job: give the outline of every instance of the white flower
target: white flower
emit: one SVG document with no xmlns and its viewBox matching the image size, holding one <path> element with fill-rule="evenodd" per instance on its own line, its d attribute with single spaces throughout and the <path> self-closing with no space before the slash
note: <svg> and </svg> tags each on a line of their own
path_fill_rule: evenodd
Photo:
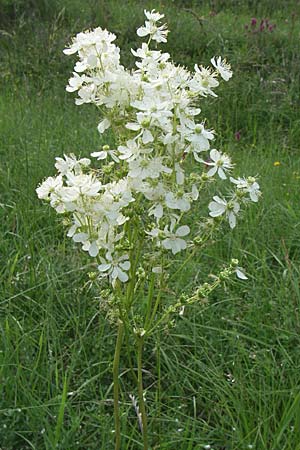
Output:
<svg viewBox="0 0 300 450">
<path fill-rule="evenodd" d="M 160 59 L 161 55 L 161 51 L 157 50 L 159 51 L 150 50 L 148 44 L 146 43 L 142 43 L 142 47 L 135 50 L 131 49 L 132 54 L 137 57 L 143 59 L 149 58 L 150 60 L 155 59 L 153 60 L 158 61 Z"/>
<path fill-rule="evenodd" d="M 231 177 L 230 176 L 230 181 L 236 185 L 238 189 L 240 189 L 245 192 L 249 193 L 250 199 L 254 202 L 258 202 L 260 195 L 261 197 L 260 187 L 255 178 L 254 177 L 242 178 L 235 179 Z"/>
<path fill-rule="evenodd" d="M 136 100 L 130 103 L 131 105 L 141 111 L 145 111 L 151 119 L 151 122 L 154 122 L 163 127 L 166 122 L 173 114 L 171 111 L 172 107 L 172 103 L 168 101 L 162 101 L 154 95 L 153 90 L 147 95 L 149 96 L 144 96 L 143 100 Z"/>
<path fill-rule="evenodd" d="M 36 190 L 39 199 L 44 199 L 42 200 L 48 199 L 49 194 L 50 194 L 55 191 L 62 187 L 63 183 L 61 174 L 58 176 L 54 178 L 52 177 L 48 177 Z"/>
<path fill-rule="evenodd" d="M 76 175 L 82 173 L 82 168 L 85 168 L 89 166 L 91 162 L 91 160 L 87 158 L 83 158 L 78 160 L 74 154 L 70 154 L 69 156 L 65 155 L 64 154 L 64 159 L 59 157 L 54 158 L 56 161 L 55 166 L 58 171 L 63 175 L 65 175 L 69 172 L 74 171 Z"/>
<path fill-rule="evenodd" d="M 166 193 L 165 200 L 166 206 L 171 209 L 178 209 L 183 212 L 187 212 L 190 209 L 189 194 L 185 194 L 185 193 L 180 191 L 176 193 L 170 192 Z"/>
<path fill-rule="evenodd" d="M 166 249 L 171 250 L 174 255 L 182 250 L 186 249 L 187 245 L 187 242 L 183 239 L 182 238 L 190 233 L 190 229 L 187 225 L 181 226 L 174 232 L 175 223 L 176 222 L 172 220 L 171 222 L 170 229 L 166 226 L 164 230 L 164 234 L 166 237 L 162 242 L 162 246 Z"/>
<path fill-rule="evenodd" d="M 163 18 L 164 16 L 164 14 L 160 14 L 159 12 L 155 12 L 155 10 L 154 8 L 151 12 L 146 10 L 144 10 L 144 13 L 149 21 L 156 22 Z"/>
<path fill-rule="evenodd" d="M 126 142 L 126 146 L 120 146 L 118 147 L 119 155 L 120 160 L 126 160 L 131 161 L 135 159 L 141 155 L 145 155 L 151 153 L 153 150 L 153 148 L 146 148 L 141 145 L 135 140 L 129 140 Z"/>
<path fill-rule="evenodd" d="M 152 159 L 142 158 L 136 159 L 129 162 L 129 171 L 128 175 L 132 178 L 137 178 L 142 180 L 146 178 L 158 178 L 161 173 L 168 173 L 168 174 L 172 173 L 172 169 L 171 169 L 166 166 L 162 164 L 162 158 L 158 157 Z"/>
<path fill-rule="evenodd" d="M 227 81 L 232 77 L 232 73 L 230 64 L 227 63 L 226 60 L 222 60 L 220 56 L 219 56 L 216 61 L 214 56 L 211 60 L 212 65 L 216 68 L 222 78 L 226 81 Z"/>
<path fill-rule="evenodd" d="M 165 16 L 158 13 L 156 13 L 154 9 L 150 12 L 145 10 L 144 12 L 149 21 L 145 21 L 145 26 L 139 27 L 136 34 L 140 37 L 144 37 L 148 35 L 154 40 L 159 43 L 162 42 L 167 42 L 167 35 L 169 31 L 167 30 L 166 25 L 157 26 L 156 22 Z"/>
<path fill-rule="evenodd" d="M 95 196 L 100 190 L 103 184 L 92 175 L 94 174 L 83 174 L 75 175 L 71 173 L 66 174 L 68 184 L 74 191 L 78 192 L 78 195 Z"/>
<path fill-rule="evenodd" d="M 209 208 L 210 210 L 209 215 L 212 217 L 216 217 L 220 216 L 225 213 L 227 218 L 228 218 L 230 227 L 233 228 L 236 226 L 236 216 L 240 210 L 240 206 L 238 202 L 233 199 L 232 200 L 228 202 L 225 200 L 217 196 L 213 196 L 213 201 L 209 203 Z"/>
<path fill-rule="evenodd" d="M 114 140 L 116 146 L 112 151 L 107 144 L 93 152 L 91 156 L 105 162 L 106 158 L 112 158 L 115 163 L 89 169 L 90 159 L 71 155 L 56 159 L 57 177 L 50 177 L 37 188 L 38 197 L 48 200 L 57 213 L 68 215 L 68 237 L 79 243 L 90 256 L 99 258 L 99 277 L 108 276 L 113 287 L 118 282 L 126 282 L 129 278 L 128 271 L 130 267 L 129 255 L 122 255 L 116 252 L 130 241 L 134 246 L 136 231 L 143 240 L 143 233 L 149 236 L 142 253 L 151 255 L 148 268 L 159 264 L 159 258 L 150 246 L 156 246 L 172 251 L 173 255 L 187 248 L 187 237 L 191 230 L 187 225 L 179 226 L 184 213 L 190 210 L 192 202 L 198 200 L 199 192 L 207 181 L 207 173 L 186 175 L 191 167 L 185 156 L 192 152 L 196 161 L 202 161 L 200 153 L 209 150 L 214 136 L 214 131 L 205 129 L 205 118 L 195 119 L 202 112 L 198 106 L 200 97 L 217 96 L 213 91 L 219 84 L 218 75 L 228 80 L 232 74 L 229 65 L 219 57 L 211 59 L 215 69 L 196 66 L 194 72 L 173 64 L 168 53 L 150 49 L 151 42 L 166 42 L 168 33 L 166 26 L 161 24 L 162 14 L 154 10 L 145 12 L 145 24 L 136 32 L 148 41 L 132 52 L 136 59 L 135 69 L 127 69 L 120 64 L 120 50 L 113 42 L 116 36 L 100 28 L 77 34 L 68 49 L 63 50 L 67 54 L 77 53 L 77 60 L 66 91 L 77 92 L 76 105 L 91 103 L 101 111 L 101 119 L 97 130 L 101 134 L 111 127 L 115 133 Z M 255 178 L 229 179 L 236 185 L 231 199 L 226 200 L 216 195 L 209 204 L 210 224 L 214 217 L 222 216 L 228 220 L 231 228 L 235 227 L 240 205 L 249 203 L 249 198 L 256 203 L 260 195 L 259 186 Z M 218 174 L 224 180 L 232 165 L 228 156 L 213 148 L 210 153 L 208 177 Z M 237 267 L 237 275 L 245 279 L 242 269 Z M 154 273 L 159 273 L 161 268 L 153 268 Z"/>
<path fill-rule="evenodd" d="M 192 121 L 188 121 L 187 127 L 177 126 L 178 131 L 182 133 L 186 140 L 192 144 L 186 149 L 186 152 L 192 151 L 195 159 L 198 161 L 203 162 L 198 155 L 199 152 L 205 151 L 209 149 L 210 145 L 209 141 L 214 139 L 214 131 L 205 129 L 202 123 L 197 124 Z"/>
<path fill-rule="evenodd" d="M 69 80 L 69 83 L 66 88 L 67 91 L 70 92 L 74 92 L 79 89 L 80 89 L 85 80 L 85 76 L 81 76 L 79 75 L 75 72 L 73 72 L 73 78 L 72 76 Z"/>
<path fill-rule="evenodd" d="M 108 145 L 104 145 L 102 148 L 102 150 L 98 152 L 95 152 L 91 153 L 91 156 L 97 158 L 97 160 L 102 160 L 106 159 L 109 154 L 115 162 L 119 162 L 119 159 L 116 153 L 116 150 L 110 150 L 109 146 Z"/>
<path fill-rule="evenodd" d="M 218 96 L 211 90 L 219 85 L 219 83 L 216 78 L 216 73 L 209 68 L 201 67 L 199 68 L 197 64 L 195 64 L 194 69 L 195 69 L 195 73 L 192 79 L 188 82 L 189 87 L 192 92 L 205 97 L 209 95 L 216 97 Z"/>
<path fill-rule="evenodd" d="M 75 99 L 75 104 L 77 105 L 81 105 L 85 103 L 89 103 L 94 102 L 95 98 L 95 86 L 92 84 L 88 84 L 90 85 L 83 85 L 78 91 L 78 96 L 80 97 Z"/>
<path fill-rule="evenodd" d="M 91 257 L 96 257 L 99 252 L 99 247 L 96 240 L 90 240 L 90 238 L 88 234 L 83 232 L 78 232 L 80 233 L 73 234 L 73 229 L 71 228 L 68 233 L 68 237 L 72 235 L 72 240 L 73 238 L 74 242 L 83 243 L 82 248 L 83 250 L 88 252 Z"/>
<path fill-rule="evenodd" d="M 153 142 L 154 138 L 150 130 L 149 129 L 151 125 L 151 117 L 152 116 L 147 113 L 137 113 L 136 118 L 137 116 L 137 122 L 130 122 L 125 125 L 127 129 L 129 129 L 135 131 L 140 131 L 140 132 L 136 137 L 136 138 L 141 136 L 143 143 L 146 144 L 150 142 Z"/>
<path fill-rule="evenodd" d="M 225 172 L 230 170 L 233 166 L 231 163 L 231 160 L 229 156 L 225 154 L 220 153 L 218 150 L 214 149 L 213 148 L 210 152 L 210 157 L 211 161 L 205 161 L 205 164 L 212 167 L 207 173 L 208 176 L 214 176 L 216 172 L 222 180 L 227 178 L 225 174 Z"/>
<path fill-rule="evenodd" d="M 164 211 L 163 205 L 164 201 L 165 193 L 166 192 L 163 183 L 159 183 L 153 187 L 152 187 L 147 183 L 144 184 L 142 191 L 145 196 L 145 197 L 153 203 L 149 210 L 149 215 L 153 215 L 158 219 L 162 218 Z"/>
<path fill-rule="evenodd" d="M 87 31 L 79 33 L 72 39 L 72 43 L 70 47 L 63 50 L 66 55 L 70 55 L 78 52 L 82 56 L 92 49 L 97 48 L 95 49 L 100 50 L 106 49 L 107 51 L 107 46 L 117 38 L 113 33 L 108 32 L 107 30 L 103 30 L 99 27 L 91 31 Z"/>
<path fill-rule="evenodd" d="M 102 264 L 98 265 L 98 269 L 102 276 L 109 275 L 111 281 L 114 286 L 118 278 L 123 283 L 127 282 L 129 278 L 127 272 L 130 268 L 130 264 L 129 257 L 127 254 L 119 256 L 113 256 L 108 252 L 106 255 L 106 259 L 100 257 Z"/>
<path fill-rule="evenodd" d="M 227 206 L 227 201 L 217 196 L 214 196 L 213 199 L 214 201 L 209 204 L 210 213 L 209 214 L 213 217 L 217 217 L 225 213 Z"/>
</svg>

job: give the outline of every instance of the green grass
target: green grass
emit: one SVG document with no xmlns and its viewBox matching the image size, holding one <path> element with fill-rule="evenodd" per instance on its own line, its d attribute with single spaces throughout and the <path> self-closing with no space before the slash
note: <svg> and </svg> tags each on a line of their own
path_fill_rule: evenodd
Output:
<svg viewBox="0 0 300 450">
<path fill-rule="evenodd" d="M 119 45 L 124 49 L 124 62 L 132 64 L 128 50 L 137 43 L 133 28 L 142 22 L 142 8 L 158 7 L 165 13 L 172 31 L 168 48 L 174 60 L 190 67 L 196 62 L 207 64 L 213 54 L 226 56 L 234 70 L 234 78 L 219 92 L 219 98 L 201 105 L 210 126 L 218 131 L 217 144 L 232 155 L 240 174 L 259 174 L 263 195 L 261 202 L 248 210 L 233 233 L 224 230 L 213 246 L 201 253 L 176 279 L 177 289 L 191 289 L 232 257 L 239 258 L 249 277 L 247 282 L 236 282 L 214 293 L 207 305 L 190 307 L 176 327 L 147 341 L 145 356 L 145 381 L 152 449 L 173 450 L 199 450 L 210 444 L 213 450 L 300 450 L 300 355 L 299 351 L 300 311 L 300 217 L 299 204 L 300 164 L 299 141 L 300 136 L 299 89 L 300 60 L 298 46 L 300 27 L 292 16 L 294 2 L 252 2 L 204 2 L 190 1 L 166 2 L 68 1 L 29 2 L 32 8 L 27 10 L 24 2 L 5 0 L 1 19 L 0 130 L 1 135 L 0 162 L 0 444 L 1 450 L 74 450 L 113 450 L 112 360 L 116 331 L 106 320 L 98 298 L 99 294 L 87 278 L 92 264 L 66 237 L 58 218 L 36 198 L 35 187 L 44 177 L 54 174 L 54 157 L 70 152 L 85 155 L 98 148 L 97 113 L 88 107 L 75 107 L 71 96 L 64 93 L 64 86 L 72 68 L 72 61 L 61 54 L 72 33 L 100 24 L 117 33 Z M 121 363 L 123 449 L 137 450 L 142 447 L 134 409 L 128 394 L 136 394 L 129 374 L 127 357 L 123 353 Z M 268 17 L 278 26 L 272 34 L 246 35 L 244 26 L 255 14 L 260 19 Z M 241 131 L 241 141 L 234 140 L 235 131 Z M 213 8 L 217 15 L 208 15 Z"/>
</svg>

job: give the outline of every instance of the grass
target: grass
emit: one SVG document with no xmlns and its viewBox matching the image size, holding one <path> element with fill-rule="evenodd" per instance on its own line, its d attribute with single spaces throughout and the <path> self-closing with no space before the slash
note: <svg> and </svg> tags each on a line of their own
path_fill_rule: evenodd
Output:
<svg viewBox="0 0 300 450">
<path fill-rule="evenodd" d="M 153 450 L 199 450 L 209 445 L 215 450 L 300 450 L 299 320 L 300 232 L 299 192 L 300 174 L 299 138 L 300 134 L 299 95 L 300 60 L 298 48 L 299 26 L 293 14 L 293 2 L 278 2 L 275 14 L 274 2 L 225 2 L 169 1 L 163 6 L 158 2 L 81 2 L 75 0 L 31 2 L 27 10 L 25 2 L 5 0 L 1 22 L 2 86 L 0 90 L 0 126 L 2 141 L 0 149 L 0 228 L 1 232 L 0 271 L 0 450 L 74 450 L 113 449 L 112 364 L 115 330 L 105 319 L 95 288 L 89 281 L 90 263 L 66 237 L 57 217 L 36 199 L 35 188 L 44 177 L 53 173 L 54 157 L 69 152 L 86 155 L 100 145 L 96 129 L 97 115 L 91 108 L 77 107 L 63 89 L 73 64 L 60 51 L 75 31 L 100 24 L 116 32 L 124 52 L 138 44 L 133 29 L 142 21 L 142 7 L 158 7 L 165 12 L 172 31 L 168 48 L 174 60 L 191 67 L 194 62 L 208 64 L 211 56 L 221 54 L 230 59 L 235 75 L 231 82 L 219 91 L 219 98 L 202 106 L 210 126 L 218 131 L 217 145 L 231 153 L 241 174 L 259 174 L 263 195 L 262 202 L 248 210 L 233 233 L 224 231 L 212 247 L 200 255 L 176 279 L 178 288 L 190 289 L 232 257 L 238 257 L 249 278 L 247 282 L 236 282 L 214 294 L 206 306 L 189 308 L 176 327 L 155 336 L 145 347 L 145 383 Z M 126 356 L 122 355 L 121 364 L 123 449 L 142 448 L 135 412 L 128 394 L 133 394 Z M 247 35 L 243 27 L 256 14 L 260 20 L 268 16 L 277 26 L 272 34 Z M 123 56 L 125 63 L 133 63 L 129 56 Z M 234 136 L 238 130 L 242 135 L 238 142 Z"/>
</svg>

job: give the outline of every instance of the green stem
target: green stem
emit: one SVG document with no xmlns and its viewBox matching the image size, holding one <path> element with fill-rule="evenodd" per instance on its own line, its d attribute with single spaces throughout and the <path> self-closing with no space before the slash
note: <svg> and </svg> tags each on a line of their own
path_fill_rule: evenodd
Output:
<svg viewBox="0 0 300 450">
<path fill-rule="evenodd" d="M 118 331 L 116 343 L 115 350 L 113 365 L 113 380 L 114 402 L 114 410 L 115 432 L 115 450 L 120 450 L 121 446 L 121 429 L 120 424 L 119 401 L 119 372 L 120 352 L 123 340 L 124 326 L 123 322 L 119 321 L 118 327 Z"/>
<path fill-rule="evenodd" d="M 137 384 L 138 380 L 134 369 L 133 366 L 130 351 L 129 339 L 128 330 L 126 326 L 125 331 L 125 342 L 127 354 L 129 366 L 130 368 L 130 373 L 131 373 L 135 383 Z"/>
<path fill-rule="evenodd" d="M 192 251 L 186 258 L 177 270 L 171 275 L 170 280 L 171 282 L 174 279 L 176 279 L 177 275 L 182 272 L 182 271 L 189 261 L 193 258 L 195 254 L 198 249 L 194 248 Z"/>
<path fill-rule="evenodd" d="M 138 353 L 137 357 L 138 367 L 138 390 L 139 404 L 139 408 L 141 416 L 142 427 L 143 443 L 143 450 L 148 450 L 148 442 L 147 423 L 147 419 L 143 392 L 143 388 L 142 367 L 142 361 L 143 347 L 144 341 L 143 337 L 138 337 Z"/>
<path fill-rule="evenodd" d="M 160 445 L 161 435 L 161 384 L 161 363 L 160 342 L 160 333 L 158 332 L 156 344 L 157 364 L 157 385 L 156 400 L 158 407 L 158 415 L 157 413 L 158 421 L 158 429 L 159 443 Z"/>
</svg>

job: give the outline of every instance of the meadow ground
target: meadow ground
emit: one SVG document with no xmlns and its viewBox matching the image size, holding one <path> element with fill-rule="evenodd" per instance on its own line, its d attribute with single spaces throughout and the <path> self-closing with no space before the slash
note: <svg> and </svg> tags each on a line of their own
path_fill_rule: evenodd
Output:
<svg viewBox="0 0 300 450">
<path fill-rule="evenodd" d="M 165 13 L 171 32 L 167 48 L 175 61 L 192 69 L 194 63 L 208 65 L 211 57 L 220 54 L 229 60 L 234 71 L 233 79 L 218 91 L 219 97 L 201 105 L 210 126 L 218 131 L 217 145 L 232 156 L 240 174 L 258 174 L 263 196 L 259 204 L 249 208 L 233 233 L 225 228 L 213 246 L 198 255 L 176 279 L 177 288 L 190 289 L 232 257 L 237 257 L 247 270 L 248 282 L 236 281 L 214 293 L 205 307 L 191 307 L 173 328 L 147 342 L 145 360 L 148 416 L 153 449 L 186 450 L 209 448 L 216 450 L 300 450 L 300 287 L 300 210 L 299 206 L 300 166 L 300 106 L 299 1 L 284 1 L 136 1 L 22 0 L 1 0 L 0 25 L 1 77 L 0 96 L 0 261 L 0 450 L 76 450 L 113 449 L 113 417 L 111 376 L 115 329 L 105 320 L 94 287 L 87 281 L 91 263 L 64 235 L 64 230 L 54 213 L 36 198 L 35 188 L 44 177 L 54 174 L 54 157 L 70 152 L 86 155 L 100 147 L 96 128 L 98 117 L 92 107 L 76 107 L 64 88 L 72 68 L 73 59 L 64 57 L 62 50 L 73 34 L 83 29 L 100 25 L 116 33 L 125 63 L 132 64 L 129 49 L 138 45 L 135 30 L 143 21 L 143 8 L 155 8 Z M 135 412 L 129 399 L 130 381 L 126 380 L 122 395 L 123 450 L 142 448 Z M 264 18 L 277 27 L 255 32 L 249 23 L 254 16 L 259 22 Z M 127 359 L 121 361 L 121 384 L 126 377 Z"/>
</svg>

